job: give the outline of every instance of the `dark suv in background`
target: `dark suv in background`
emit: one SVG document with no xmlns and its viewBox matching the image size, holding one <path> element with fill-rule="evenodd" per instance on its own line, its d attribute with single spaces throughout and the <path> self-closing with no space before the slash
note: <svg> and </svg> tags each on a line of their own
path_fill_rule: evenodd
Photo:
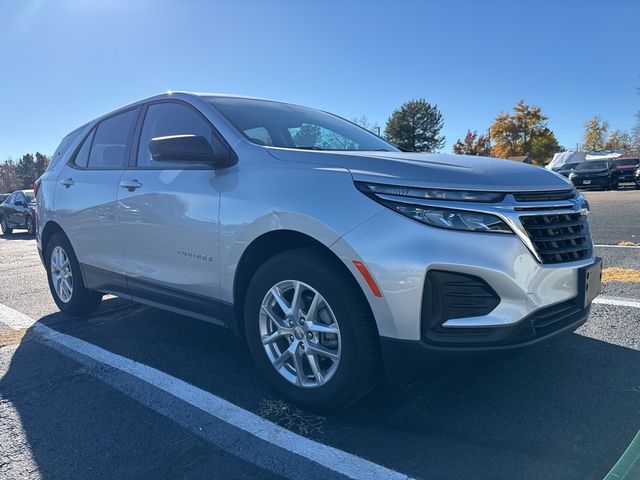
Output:
<svg viewBox="0 0 640 480">
<path fill-rule="evenodd" d="M 613 189 L 618 189 L 619 185 L 619 172 L 610 161 L 598 160 L 589 160 L 579 164 L 569 176 L 569 178 L 576 187 L 583 188 L 590 188 L 606 190 Z"/>
<path fill-rule="evenodd" d="M 613 161 L 613 166 L 618 173 L 618 183 L 635 183 L 635 174 L 636 170 L 640 167 L 640 158 L 619 158 Z"/>
<path fill-rule="evenodd" d="M 21 190 L 13 193 L 0 205 L 0 229 L 3 235 L 8 235 L 12 234 L 14 229 L 26 229 L 31 236 L 36 234 L 35 196 L 33 190 Z"/>
</svg>

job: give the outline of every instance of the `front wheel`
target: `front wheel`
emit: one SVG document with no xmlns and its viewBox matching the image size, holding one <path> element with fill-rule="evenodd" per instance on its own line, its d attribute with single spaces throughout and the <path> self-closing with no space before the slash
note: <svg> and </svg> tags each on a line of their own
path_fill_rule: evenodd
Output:
<svg viewBox="0 0 640 480">
<path fill-rule="evenodd" d="M 8 227 L 8 226 L 5 219 L 3 218 L 1 219 L 0 220 L 0 229 L 2 232 L 2 234 L 8 236 L 12 234 L 13 233 L 13 229 Z"/>
<path fill-rule="evenodd" d="M 34 221 L 33 217 L 29 216 L 26 219 L 26 227 L 29 235 L 35 235 L 36 233 L 35 221 Z"/>
<path fill-rule="evenodd" d="M 84 284 L 81 269 L 71 245 L 66 237 L 62 233 L 57 233 L 50 240 L 46 249 L 46 262 L 49 287 L 55 302 L 62 312 L 72 316 L 79 316 L 91 314 L 100 305 L 103 294 L 89 289 Z"/>
<path fill-rule="evenodd" d="M 303 407 L 318 411 L 336 411 L 351 405 L 369 392 L 380 377 L 381 367 L 377 330 L 365 299 L 349 272 L 342 269 L 333 258 L 314 249 L 301 249 L 276 255 L 263 264 L 256 272 L 248 288 L 245 306 L 245 330 L 248 344 L 255 363 L 269 384 L 287 399 Z"/>
</svg>

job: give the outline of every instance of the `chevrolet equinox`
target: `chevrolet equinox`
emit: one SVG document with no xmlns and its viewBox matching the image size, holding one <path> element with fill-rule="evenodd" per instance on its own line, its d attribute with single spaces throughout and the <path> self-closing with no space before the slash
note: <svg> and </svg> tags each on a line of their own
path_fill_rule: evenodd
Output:
<svg viewBox="0 0 640 480">
<path fill-rule="evenodd" d="M 367 394 L 380 378 L 405 383 L 447 363 L 488 354 L 517 351 L 578 328 L 586 321 L 592 301 L 600 289 L 601 260 L 595 257 L 587 221 L 588 203 L 565 177 L 534 166 L 492 158 L 404 152 L 370 132 L 333 114 L 286 103 L 225 95 L 166 93 L 129 105 L 83 125 L 63 139 L 44 175 L 36 182 L 38 247 L 54 300 L 62 312 L 76 317 L 92 313 L 107 293 L 225 326 L 246 340 L 253 360 L 265 380 L 288 400 L 317 411 L 344 408 Z"/>
</svg>

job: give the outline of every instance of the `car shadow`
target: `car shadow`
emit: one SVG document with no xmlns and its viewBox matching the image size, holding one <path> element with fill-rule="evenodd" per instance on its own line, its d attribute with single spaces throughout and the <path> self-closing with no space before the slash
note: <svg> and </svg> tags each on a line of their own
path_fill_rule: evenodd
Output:
<svg viewBox="0 0 640 480">
<path fill-rule="evenodd" d="M 573 333 L 516 357 L 433 372 L 422 381 L 402 386 L 382 384 L 372 394 L 347 411 L 322 418 L 322 427 L 310 434 L 312 438 L 418 478 L 602 478 L 626 448 L 640 426 L 640 352 Z M 256 413 L 264 402 L 278 400 L 257 375 L 245 344 L 224 328 L 111 297 L 91 316 L 77 321 L 58 313 L 39 318 L 39 323 L 167 373 Z M 14 354 L 9 369 L 0 382 L 0 391 L 18 413 L 34 458 L 44 476 L 59 477 L 59 457 L 82 444 L 103 444 L 105 432 L 94 430 L 86 417 L 91 415 L 91 398 L 55 397 L 43 409 L 36 409 L 28 383 L 36 373 L 46 374 L 48 349 L 27 335 Z M 80 471 L 97 471 L 103 464 L 91 455 L 75 460 Z M 78 435 L 59 442 L 61 425 Z M 115 415 L 111 412 L 92 412 L 96 415 Z"/>
</svg>

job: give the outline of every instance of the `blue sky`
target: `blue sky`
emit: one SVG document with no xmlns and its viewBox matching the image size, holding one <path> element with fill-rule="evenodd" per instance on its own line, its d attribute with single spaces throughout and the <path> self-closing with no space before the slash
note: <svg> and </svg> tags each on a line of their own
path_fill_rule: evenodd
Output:
<svg viewBox="0 0 640 480">
<path fill-rule="evenodd" d="M 126 103 L 168 89 L 234 93 L 273 98 L 325 109 L 348 118 L 364 116 L 383 125 L 392 110 L 408 99 L 423 97 L 443 110 L 447 148 L 469 128 L 484 131 L 499 112 L 510 109 L 521 98 L 544 109 L 561 144 L 571 148 L 580 140 L 583 122 L 598 113 L 614 128 L 630 128 L 640 107 L 640 1 L 635 0 L 585 1 L 390 1 L 228 0 L 224 1 L 104 0 L 0 0 L 0 160 L 36 150 L 51 154 L 63 136 L 86 121 Z"/>
</svg>

